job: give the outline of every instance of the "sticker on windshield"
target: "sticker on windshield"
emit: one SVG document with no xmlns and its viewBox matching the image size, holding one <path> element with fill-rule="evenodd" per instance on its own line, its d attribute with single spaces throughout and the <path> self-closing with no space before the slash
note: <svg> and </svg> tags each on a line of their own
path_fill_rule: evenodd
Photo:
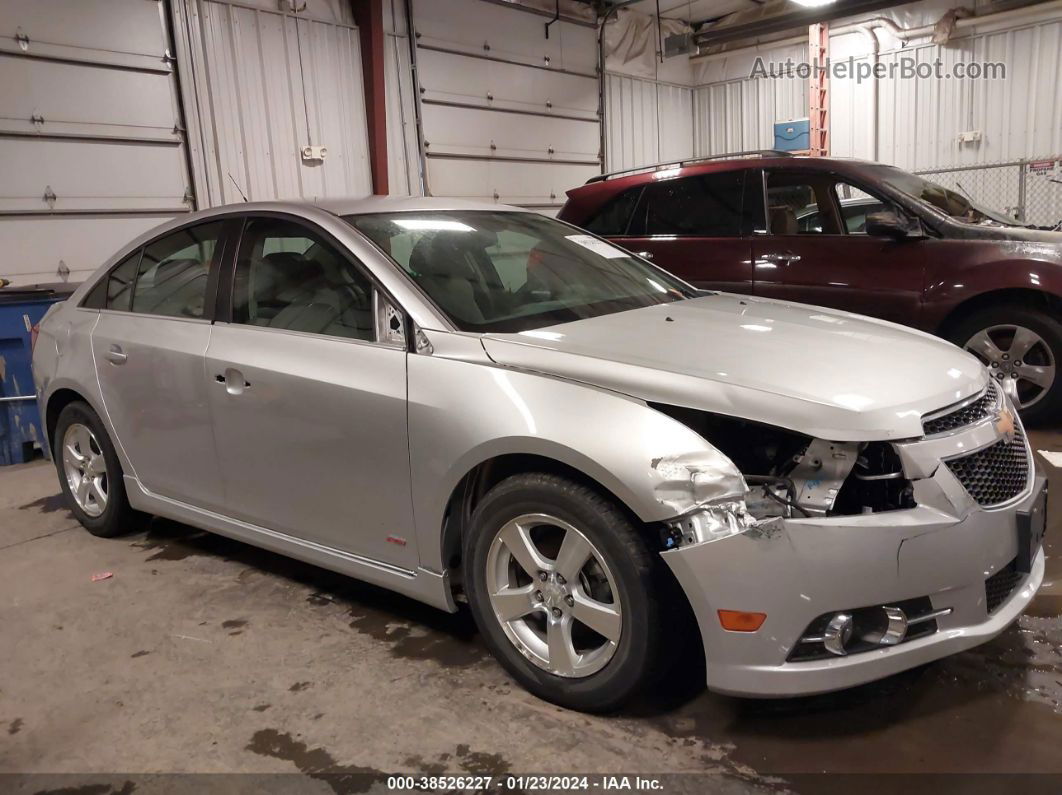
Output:
<svg viewBox="0 0 1062 795">
<path fill-rule="evenodd" d="M 626 251 L 589 235 L 569 235 L 566 239 L 591 251 L 605 258 L 611 259 L 630 256 L 630 254 Z"/>
</svg>

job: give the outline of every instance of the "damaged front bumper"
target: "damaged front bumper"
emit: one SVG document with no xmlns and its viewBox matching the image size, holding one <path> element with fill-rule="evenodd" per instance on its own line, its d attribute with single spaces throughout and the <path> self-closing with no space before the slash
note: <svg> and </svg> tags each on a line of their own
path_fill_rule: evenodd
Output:
<svg viewBox="0 0 1062 795">
<path fill-rule="evenodd" d="M 661 553 L 685 591 L 699 623 L 706 656 L 708 686 L 715 691 L 746 696 L 792 696 L 836 690 L 884 677 L 983 643 L 1004 631 L 1032 600 L 1044 577 L 1044 554 L 1041 547 L 1031 557 L 1030 572 L 1009 575 L 1022 555 L 1018 514 L 1032 510 L 1044 485 L 1043 478 L 1031 478 L 1026 492 L 1004 507 L 984 509 L 974 503 L 946 466 L 941 466 L 916 484 L 917 508 L 872 514 L 770 520 L 748 524 L 744 531 L 679 545 Z M 933 615 L 933 631 L 841 655 L 794 660 L 794 651 L 816 621 L 830 614 L 905 603 L 919 599 Z M 729 632 L 720 625 L 718 610 L 751 611 L 767 615 L 757 632 Z M 1006 594 L 992 593 L 993 584 L 1008 574 Z"/>
</svg>

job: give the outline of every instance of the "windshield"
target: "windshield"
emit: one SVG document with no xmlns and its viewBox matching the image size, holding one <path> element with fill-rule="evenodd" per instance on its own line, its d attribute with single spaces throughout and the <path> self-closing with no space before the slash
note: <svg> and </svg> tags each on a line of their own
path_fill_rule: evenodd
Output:
<svg viewBox="0 0 1062 795">
<path fill-rule="evenodd" d="M 516 332 L 689 298 L 695 293 L 689 286 L 611 244 L 544 216 L 530 213 L 482 211 L 432 211 L 346 216 L 346 220 L 368 237 L 404 270 L 460 330 L 479 332 Z"/>
<path fill-rule="evenodd" d="M 927 180 L 919 176 L 888 166 L 878 167 L 881 178 L 886 184 L 918 201 L 929 204 L 936 209 L 961 222 L 986 225 L 1022 226 L 1015 219 L 982 206 L 967 196 Z"/>
</svg>

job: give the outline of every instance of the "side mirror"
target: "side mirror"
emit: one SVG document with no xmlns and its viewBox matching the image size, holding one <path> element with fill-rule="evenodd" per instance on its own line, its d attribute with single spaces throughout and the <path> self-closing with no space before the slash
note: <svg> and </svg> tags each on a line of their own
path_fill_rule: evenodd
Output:
<svg viewBox="0 0 1062 795">
<path fill-rule="evenodd" d="M 895 211 L 885 210 L 866 215 L 865 230 L 866 234 L 870 236 L 887 237 L 899 240 L 907 237 L 915 231 L 908 219 Z"/>
</svg>

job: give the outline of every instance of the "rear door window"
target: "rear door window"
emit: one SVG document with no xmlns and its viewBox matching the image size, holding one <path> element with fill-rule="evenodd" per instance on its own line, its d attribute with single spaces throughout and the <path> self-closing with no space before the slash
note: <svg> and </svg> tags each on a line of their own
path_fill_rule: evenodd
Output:
<svg viewBox="0 0 1062 795">
<path fill-rule="evenodd" d="M 132 312 L 186 318 L 204 318 L 208 281 L 214 254 L 220 239 L 224 222 L 216 221 L 181 229 L 163 237 L 146 246 L 143 250 L 132 298 Z"/>
<path fill-rule="evenodd" d="M 639 213 L 644 229 L 641 234 L 655 236 L 738 237 L 751 234 L 755 225 L 755 215 L 743 212 L 745 201 L 745 171 L 730 171 L 720 173 L 686 177 L 657 182 L 646 186 Z"/>
</svg>

